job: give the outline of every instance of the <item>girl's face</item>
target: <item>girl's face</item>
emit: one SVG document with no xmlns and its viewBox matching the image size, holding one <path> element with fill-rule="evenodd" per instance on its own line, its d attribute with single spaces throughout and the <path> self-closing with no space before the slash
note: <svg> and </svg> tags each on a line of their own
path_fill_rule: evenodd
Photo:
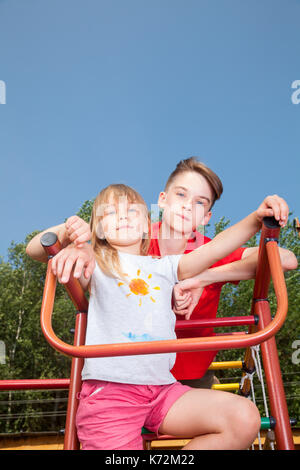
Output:
<svg viewBox="0 0 300 470">
<path fill-rule="evenodd" d="M 97 236 L 100 238 L 104 238 L 112 245 L 116 247 L 121 246 L 130 246 L 141 242 L 144 234 L 148 234 L 147 210 L 143 204 L 136 203 L 128 201 L 127 196 L 121 196 L 117 198 L 112 194 L 111 194 L 108 202 L 98 207 L 96 214 L 102 216 L 97 228 Z"/>
<path fill-rule="evenodd" d="M 188 237 L 200 225 L 206 225 L 211 217 L 210 208 L 213 202 L 213 193 L 206 179 L 196 172 L 186 172 L 177 176 L 169 188 L 167 192 L 161 192 L 158 201 L 159 207 L 163 209 L 163 223 L 167 225 L 172 231 L 176 233 L 178 238 L 183 236 Z"/>
</svg>

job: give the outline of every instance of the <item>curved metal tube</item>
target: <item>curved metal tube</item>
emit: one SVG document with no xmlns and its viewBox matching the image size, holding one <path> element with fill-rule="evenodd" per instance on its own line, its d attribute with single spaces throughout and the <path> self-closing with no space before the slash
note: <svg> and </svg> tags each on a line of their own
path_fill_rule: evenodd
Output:
<svg viewBox="0 0 300 470">
<path fill-rule="evenodd" d="M 51 320 L 55 296 L 56 284 L 56 279 L 51 270 L 51 259 L 49 260 L 45 284 L 44 293 L 41 311 L 41 327 L 46 339 L 53 348 L 68 356 L 85 358 L 130 355 L 151 354 L 208 350 L 215 350 L 243 348 L 261 343 L 275 335 L 282 326 L 285 320 L 288 308 L 288 297 L 277 244 L 276 241 L 271 240 L 264 243 L 263 249 L 266 253 L 269 264 L 272 279 L 277 300 L 277 311 L 275 317 L 264 329 L 248 335 L 242 334 L 231 336 L 224 335 L 209 337 L 187 338 L 146 342 L 109 344 L 101 345 L 89 345 L 75 346 L 65 343 L 56 336 L 52 328 Z M 259 314 L 259 304 L 265 300 L 258 300 L 257 311 Z"/>
</svg>

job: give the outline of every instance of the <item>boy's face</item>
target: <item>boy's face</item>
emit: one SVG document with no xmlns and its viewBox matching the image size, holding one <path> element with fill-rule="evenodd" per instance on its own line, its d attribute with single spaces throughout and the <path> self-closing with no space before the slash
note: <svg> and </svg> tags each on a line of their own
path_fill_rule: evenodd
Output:
<svg viewBox="0 0 300 470">
<path fill-rule="evenodd" d="M 159 197 L 158 204 L 163 211 L 163 222 L 169 226 L 178 236 L 178 238 L 183 236 L 187 237 L 200 225 L 206 225 L 209 221 L 212 214 L 210 208 L 213 202 L 213 193 L 206 179 L 201 175 L 195 172 L 184 172 L 176 177 L 166 192 L 161 192 Z"/>
</svg>

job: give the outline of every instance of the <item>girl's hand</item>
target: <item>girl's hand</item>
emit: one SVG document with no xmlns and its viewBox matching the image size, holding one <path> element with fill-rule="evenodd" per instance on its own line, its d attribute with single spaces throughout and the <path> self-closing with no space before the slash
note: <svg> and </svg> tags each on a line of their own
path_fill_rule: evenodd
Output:
<svg viewBox="0 0 300 470">
<path fill-rule="evenodd" d="M 261 223 L 264 217 L 274 217 L 279 223 L 281 227 L 285 226 L 287 222 L 289 213 L 289 208 L 287 204 L 284 199 L 283 199 L 277 195 L 273 195 L 271 196 L 267 196 L 257 210 L 256 213 L 258 219 Z"/>
<path fill-rule="evenodd" d="M 72 216 L 66 220 L 65 226 L 66 232 L 69 239 L 72 242 L 79 248 L 84 246 L 85 242 L 91 240 L 91 233 L 89 224 L 84 221 L 84 220 L 77 216 Z"/>
<path fill-rule="evenodd" d="M 184 315 L 186 320 L 189 320 L 195 308 L 198 303 L 203 292 L 205 286 L 199 279 L 195 278 L 192 278 L 181 281 L 175 285 L 173 291 L 173 298 L 174 302 L 173 313 L 180 315 Z"/>
<path fill-rule="evenodd" d="M 83 275 L 84 279 L 86 280 L 90 278 L 95 268 L 95 262 L 94 253 L 92 247 L 88 244 L 86 242 L 82 248 L 78 248 L 73 245 L 70 245 L 60 251 L 57 255 L 53 257 L 52 262 L 52 270 L 53 274 L 57 276 L 59 282 L 64 283 L 68 282 L 72 271 L 74 268 L 74 277 L 79 279 Z"/>
</svg>

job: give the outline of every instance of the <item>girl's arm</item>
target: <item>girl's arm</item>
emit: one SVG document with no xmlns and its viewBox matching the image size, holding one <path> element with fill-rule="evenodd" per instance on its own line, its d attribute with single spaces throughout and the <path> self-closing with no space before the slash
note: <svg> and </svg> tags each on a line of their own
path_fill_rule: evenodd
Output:
<svg viewBox="0 0 300 470">
<path fill-rule="evenodd" d="M 78 279 L 84 290 L 87 290 L 91 277 L 95 268 L 95 258 L 93 250 L 90 244 L 85 243 L 81 248 L 78 248 L 72 244 L 61 250 L 52 260 L 52 273 L 57 276 L 59 282 L 64 284 L 68 282 L 71 274 L 73 272 L 74 277 Z"/>
<path fill-rule="evenodd" d="M 258 257 L 258 247 L 251 247 L 244 251 L 248 252 L 241 259 L 227 264 L 207 269 L 195 277 L 183 280 L 174 286 L 173 293 L 174 306 L 173 309 L 174 313 L 185 316 L 188 320 L 194 309 L 198 303 L 202 294 L 204 287 L 216 283 L 220 283 L 255 279 Z M 279 247 L 279 254 L 283 271 L 287 271 L 296 269 L 298 265 L 297 258 L 291 251 Z"/>
<path fill-rule="evenodd" d="M 192 279 L 199 282 L 199 286 L 204 287 L 214 283 L 239 281 L 253 279 L 255 278 L 257 263 L 258 256 L 258 252 L 257 252 L 243 259 L 238 260 L 228 264 L 219 266 L 212 268 L 207 269 L 202 272 L 193 278 Z M 186 283 L 188 279 L 182 281 L 182 284 Z"/>
<path fill-rule="evenodd" d="M 275 195 L 266 198 L 256 211 L 252 213 L 241 221 L 220 233 L 212 240 L 208 243 L 200 247 L 188 254 L 182 255 L 178 267 L 178 279 L 181 280 L 193 277 L 200 273 L 241 246 L 253 236 L 261 227 L 262 219 L 267 216 L 274 216 L 282 227 L 286 224 L 289 210 L 287 205 L 284 200 Z"/>
</svg>

